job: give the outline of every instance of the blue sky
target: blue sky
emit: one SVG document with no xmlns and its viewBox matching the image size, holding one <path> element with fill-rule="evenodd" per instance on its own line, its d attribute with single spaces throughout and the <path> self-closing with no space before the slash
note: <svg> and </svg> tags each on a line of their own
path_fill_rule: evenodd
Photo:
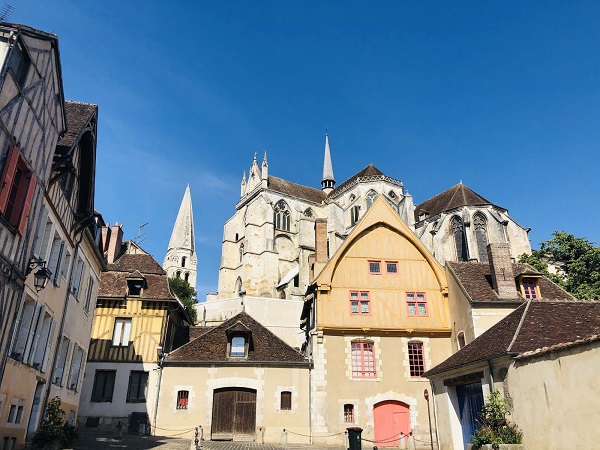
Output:
<svg viewBox="0 0 600 450">
<path fill-rule="evenodd" d="M 123 222 L 126 238 L 136 238 L 139 225 L 148 222 L 142 246 L 162 263 L 172 228 L 186 184 L 190 183 L 195 213 L 199 299 L 216 290 L 223 224 L 235 211 L 242 171 L 248 170 L 254 153 L 267 151 L 270 174 L 320 188 L 325 128 L 329 131 L 334 171 L 338 184 L 371 162 L 387 175 L 402 180 L 417 204 L 461 181 L 492 202 L 506 208 L 517 222 L 532 229 L 530 236 L 534 249 L 557 229 L 600 242 L 600 207 L 597 177 L 600 164 L 600 2 L 553 2 L 415 2 L 161 1 L 20 0 L 9 20 L 58 34 L 66 99 L 99 104 L 99 125 L 96 184 L 96 207 L 108 223 Z"/>
</svg>

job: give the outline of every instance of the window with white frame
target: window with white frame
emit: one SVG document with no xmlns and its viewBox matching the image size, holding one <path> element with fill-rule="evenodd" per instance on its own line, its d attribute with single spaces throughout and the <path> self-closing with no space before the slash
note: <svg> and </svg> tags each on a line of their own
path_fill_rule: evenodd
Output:
<svg viewBox="0 0 600 450">
<path fill-rule="evenodd" d="M 60 270 L 62 263 L 62 259 L 64 251 L 65 243 L 60 237 L 57 233 L 55 233 L 52 241 L 50 253 L 48 260 L 48 268 L 52 274 L 52 280 L 54 284 L 58 286 L 60 281 Z"/>
<path fill-rule="evenodd" d="M 67 359 L 70 345 L 70 340 L 68 337 L 64 336 L 61 343 L 57 364 L 52 378 L 52 382 L 57 385 L 62 386 L 63 384 L 63 379 L 67 363 Z"/>
<path fill-rule="evenodd" d="M 10 353 L 11 358 L 22 362 L 31 366 L 35 369 L 41 371 L 45 371 L 50 355 L 52 342 L 51 337 L 53 333 L 55 323 L 52 317 L 44 305 L 39 304 L 27 295 L 18 317 L 17 324 L 12 347 Z"/>
<path fill-rule="evenodd" d="M 124 347 L 129 345 L 130 337 L 132 322 L 132 318 L 116 318 L 115 321 L 112 344 L 113 346 Z"/>
<path fill-rule="evenodd" d="M 185 390 L 181 390 L 177 392 L 177 398 L 176 409 L 180 410 L 187 409 L 188 409 L 189 393 L 189 391 Z"/>
<path fill-rule="evenodd" d="M 351 347 L 352 377 L 355 378 L 376 378 L 375 354 L 373 342 L 357 341 L 359 342 L 352 342 Z"/>
<path fill-rule="evenodd" d="M 425 363 L 423 347 L 423 343 L 419 341 L 412 341 L 408 343 L 409 368 L 411 377 L 421 377 L 425 370 Z"/>
<path fill-rule="evenodd" d="M 354 405 L 352 404 L 344 404 L 344 423 L 354 423 Z"/>
<path fill-rule="evenodd" d="M 408 313 L 409 316 L 428 316 L 427 303 L 425 293 L 414 292 L 410 292 L 406 294 Z"/>
<path fill-rule="evenodd" d="M 70 375 L 68 385 L 68 389 L 75 391 L 77 391 L 79 382 L 81 378 L 81 373 L 83 370 L 84 352 L 82 348 L 77 345 L 74 345 L 72 354 Z"/>
<path fill-rule="evenodd" d="M 67 279 L 72 257 L 71 252 L 67 249 L 65 253 L 65 258 L 64 256 L 61 271 L 61 276 L 66 279 Z"/>
<path fill-rule="evenodd" d="M 83 276 L 84 268 L 84 263 L 81 258 L 77 258 L 76 266 L 75 269 L 75 273 L 72 286 L 72 293 L 78 302 L 79 300 L 79 294 L 81 281 Z"/>
</svg>

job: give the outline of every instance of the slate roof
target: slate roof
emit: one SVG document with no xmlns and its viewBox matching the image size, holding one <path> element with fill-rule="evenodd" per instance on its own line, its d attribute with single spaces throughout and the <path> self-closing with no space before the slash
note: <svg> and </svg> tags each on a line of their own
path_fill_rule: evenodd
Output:
<svg viewBox="0 0 600 450">
<path fill-rule="evenodd" d="M 301 185 L 269 175 L 268 178 L 268 189 L 277 192 L 306 200 L 315 203 L 321 203 L 326 198 L 326 194 L 321 190 Z"/>
<path fill-rule="evenodd" d="M 526 300 L 521 296 L 515 280 L 515 297 L 512 299 L 499 299 L 497 292 L 492 288 L 492 283 L 490 267 L 489 263 L 455 262 L 447 262 L 448 266 L 455 277 L 465 290 L 471 302 L 505 302 L 509 301 L 522 302 Z M 560 301 L 564 300 L 569 301 L 574 301 L 577 299 L 544 276 L 537 279 L 539 290 L 541 297 L 539 300 Z M 515 279 L 520 275 L 535 275 L 538 277 L 541 275 L 528 264 L 512 263 Z"/>
<path fill-rule="evenodd" d="M 122 255 L 119 259 L 112 264 L 108 264 L 108 271 L 102 273 L 98 293 L 98 298 L 107 298 L 122 299 L 126 298 L 127 292 L 127 278 L 143 276 L 146 281 L 146 286 L 143 288 L 139 298 L 143 300 L 172 301 L 176 301 L 175 297 L 170 293 L 166 273 L 154 259 L 149 254 L 126 254 Z"/>
<path fill-rule="evenodd" d="M 63 137 L 58 142 L 57 146 L 72 147 L 78 139 L 82 131 L 86 126 L 93 115 L 97 114 L 98 106 L 94 104 L 70 101 L 65 101 L 65 109 L 67 126 L 67 130 Z"/>
<path fill-rule="evenodd" d="M 363 169 L 357 173 L 350 177 L 330 192 L 329 196 L 333 198 L 336 194 L 345 190 L 347 186 L 356 181 L 360 178 L 372 176 L 385 176 L 384 174 L 371 163 Z"/>
<path fill-rule="evenodd" d="M 456 353 L 424 374 L 428 377 L 504 355 L 522 358 L 530 357 L 544 352 L 560 350 L 566 347 L 585 343 L 600 339 L 600 301 L 559 302 L 538 302 L 534 300 L 521 305 L 506 317 Z"/>
<path fill-rule="evenodd" d="M 430 217 L 435 216 L 443 212 L 464 206 L 478 206 L 489 205 L 493 204 L 463 184 L 459 183 L 416 206 L 414 214 L 416 221 L 422 212 L 428 213 Z"/>
<path fill-rule="evenodd" d="M 303 355 L 288 345 L 245 312 L 241 312 L 223 323 L 211 329 L 169 354 L 166 359 L 165 363 L 187 363 L 218 362 L 250 365 L 261 363 L 308 365 Z M 247 331 L 251 332 L 250 347 L 247 358 L 227 357 L 228 330 Z"/>
</svg>

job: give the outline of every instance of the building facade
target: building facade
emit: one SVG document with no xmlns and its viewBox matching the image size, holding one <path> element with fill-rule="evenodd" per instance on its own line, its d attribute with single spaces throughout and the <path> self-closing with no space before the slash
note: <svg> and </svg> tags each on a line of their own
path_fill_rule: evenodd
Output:
<svg viewBox="0 0 600 450">
<path fill-rule="evenodd" d="M 380 197 L 356 225 L 333 257 L 328 260 L 326 250 L 326 221 L 316 221 L 316 262 L 325 264 L 310 287 L 302 316 L 302 326 L 306 332 L 305 352 L 313 362 L 311 385 L 311 420 L 314 439 L 325 442 L 343 444 L 343 436 L 347 427 L 356 426 L 363 428 L 363 437 L 378 447 L 397 447 L 405 444 L 408 434 L 424 442 L 429 442 L 427 407 L 422 391 L 430 385 L 422 375 L 424 371 L 451 355 L 450 334 L 451 330 L 446 277 L 443 269 L 388 202 Z"/>
<path fill-rule="evenodd" d="M 118 223 L 111 228 L 105 226 L 103 233 L 106 237 L 107 270 L 101 277 L 80 404 L 79 423 L 91 427 L 114 427 L 120 422 L 132 432 L 149 433 L 155 424 L 159 360 L 172 350 L 178 327 L 189 325 L 189 319 L 181 302 L 170 292 L 166 273 L 152 257 L 131 241 L 122 242 L 122 229 Z"/>
<path fill-rule="evenodd" d="M 3 247 L 18 259 L 19 266 L 7 272 L 12 280 L 2 284 L 2 380 L 0 384 L 0 436 L 5 450 L 21 447 L 38 426 L 49 399 L 59 395 L 68 420 L 73 424 L 76 420 L 97 288 L 104 263 L 100 250 L 99 217 L 94 211 L 94 199 L 97 111 L 97 105 L 63 101 L 57 37 L 22 26 L 11 26 L 2 32 L 7 63 L 3 71 L 2 102 L 3 137 L 10 130 L 12 143 L 4 145 L 3 185 L 7 187 L 0 232 L 8 245 Z M 18 284 L 20 276 L 25 276 L 23 285 Z M 20 285 L 20 295 L 14 287 Z"/>
</svg>

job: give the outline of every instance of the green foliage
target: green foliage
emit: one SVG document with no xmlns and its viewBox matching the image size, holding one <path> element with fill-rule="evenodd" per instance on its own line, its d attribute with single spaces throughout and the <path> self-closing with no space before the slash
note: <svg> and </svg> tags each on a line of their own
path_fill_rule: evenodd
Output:
<svg viewBox="0 0 600 450">
<path fill-rule="evenodd" d="M 531 255 L 521 255 L 520 261 L 529 264 L 579 299 L 600 299 L 600 247 L 596 247 L 593 243 L 584 238 L 577 238 L 571 234 L 556 231 L 552 234 L 553 238 L 540 244 L 540 250 L 534 250 Z M 548 263 L 559 265 L 564 275 L 555 275 L 548 272 Z"/>
<path fill-rule="evenodd" d="M 480 413 L 481 426 L 473 436 L 473 446 L 479 447 L 486 444 L 491 444 L 494 449 L 498 449 L 500 444 L 522 444 L 522 433 L 515 424 L 508 422 L 506 417 L 509 413 L 505 400 L 500 395 L 498 391 L 494 389 L 490 394 Z"/>
<path fill-rule="evenodd" d="M 32 438 L 34 448 L 45 449 L 64 448 L 72 443 L 77 439 L 78 435 L 76 427 L 67 423 L 65 419 L 65 413 L 61 408 L 61 402 L 60 397 L 55 397 L 48 402 L 46 410 L 46 415 L 38 428 Z"/>
<path fill-rule="evenodd" d="M 197 316 L 195 306 L 197 302 L 196 291 L 188 282 L 183 279 L 174 277 L 175 278 L 169 278 L 169 285 L 171 292 L 179 298 L 185 306 L 188 313 L 192 321 L 192 325 L 196 323 Z"/>
</svg>

